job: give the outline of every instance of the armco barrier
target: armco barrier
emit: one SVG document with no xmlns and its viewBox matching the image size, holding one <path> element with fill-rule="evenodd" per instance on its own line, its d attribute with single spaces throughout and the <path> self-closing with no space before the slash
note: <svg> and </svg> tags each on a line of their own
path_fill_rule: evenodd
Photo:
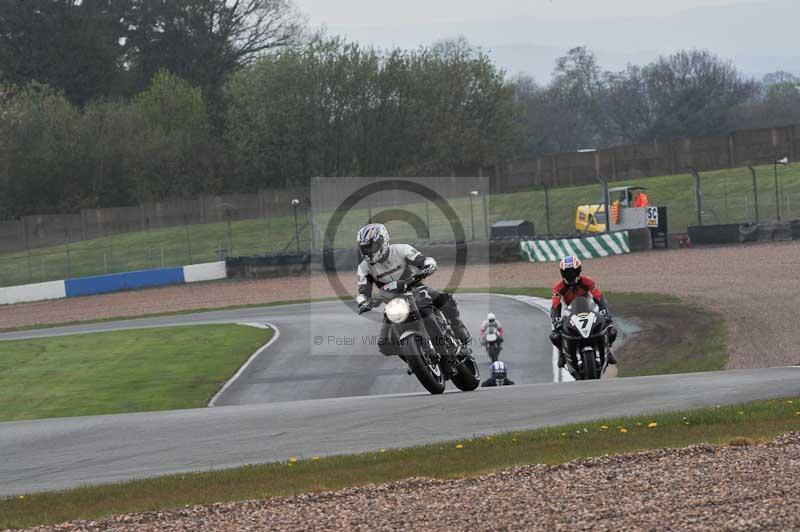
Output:
<svg viewBox="0 0 800 532">
<path fill-rule="evenodd" d="M 696 225 L 688 227 L 688 235 L 693 245 L 724 244 L 740 243 L 740 224 L 716 224 L 714 225 L 704 225 L 700 226 Z"/>
<path fill-rule="evenodd" d="M 138 271 L 74 279 L 65 281 L 67 297 L 73 297 L 129 290 L 150 287 L 184 283 L 184 269 L 180 267 Z"/>
<path fill-rule="evenodd" d="M 53 281 L 49 282 L 0 288 L 0 304 L 4 305 L 25 302 L 64 298 L 66 296 L 65 281 Z"/>
<path fill-rule="evenodd" d="M 273 278 L 297 276 L 324 272 L 322 253 L 288 253 L 228 258 L 227 263 L 227 277 L 232 278 Z M 506 240 L 476 241 L 467 243 L 467 265 L 520 261 L 520 241 L 515 239 Z M 455 265 L 459 246 L 454 242 L 444 242 L 442 243 L 422 244 L 414 245 L 424 254 L 435 258 L 440 265 Z M 334 251 L 334 261 L 337 271 L 355 271 L 361 259 L 354 248 L 338 249 Z"/>
<path fill-rule="evenodd" d="M 627 230 L 613 233 L 580 238 L 545 240 L 534 240 L 524 241 L 520 243 L 523 260 L 527 260 L 531 262 L 553 262 L 558 261 L 565 256 L 570 255 L 585 259 L 630 253 L 629 235 Z"/>
</svg>

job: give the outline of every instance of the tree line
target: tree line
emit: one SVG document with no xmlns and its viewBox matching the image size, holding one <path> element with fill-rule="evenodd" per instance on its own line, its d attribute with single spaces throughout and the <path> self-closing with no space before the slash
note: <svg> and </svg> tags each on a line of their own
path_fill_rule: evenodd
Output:
<svg viewBox="0 0 800 532">
<path fill-rule="evenodd" d="M 745 76 L 731 64 L 706 51 L 683 51 L 617 72 L 604 71 L 588 48 L 574 48 L 556 62 L 551 82 L 540 84 L 524 76 L 511 78 L 494 64 L 486 52 L 459 38 L 411 50 L 380 50 L 319 33 L 311 34 L 289 0 L 12 0 L 0 4 L 0 217 L 136 204 L 145 201 L 304 184 L 312 176 L 378 175 L 389 176 L 460 175 L 492 170 L 511 158 L 675 137 L 724 133 L 738 127 L 772 126 L 800 121 L 800 79 L 780 71 L 758 82 Z"/>
<path fill-rule="evenodd" d="M 732 64 L 705 50 L 682 50 L 643 66 L 629 65 L 622 71 L 606 71 L 601 68 L 594 54 L 585 47 L 576 47 L 557 60 L 552 79 L 548 84 L 540 85 L 528 77 L 520 76 L 514 80 L 516 98 L 524 112 L 525 153 L 529 155 L 648 142 L 672 138 L 725 134 L 735 129 L 767 127 L 800 123 L 800 78 L 787 72 L 773 72 L 760 81 L 747 77 Z"/>
</svg>

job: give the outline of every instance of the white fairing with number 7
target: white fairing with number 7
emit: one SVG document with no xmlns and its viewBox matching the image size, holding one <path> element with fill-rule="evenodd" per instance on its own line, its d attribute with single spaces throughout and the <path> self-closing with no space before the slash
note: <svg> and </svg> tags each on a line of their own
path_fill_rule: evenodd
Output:
<svg viewBox="0 0 800 532">
<path fill-rule="evenodd" d="M 583 313 L 571 316 L 571 323 L 580 333 L 584 338 L 588 338 L 591 333 L 597 318 L 597 315 L 593 312 L 588 313 Z"/>
</svg>

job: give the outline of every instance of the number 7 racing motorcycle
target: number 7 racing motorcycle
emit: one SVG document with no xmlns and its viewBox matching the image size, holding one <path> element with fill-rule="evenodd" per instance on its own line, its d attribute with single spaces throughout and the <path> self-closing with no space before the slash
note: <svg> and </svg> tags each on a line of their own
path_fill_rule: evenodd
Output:
<svg viewBox="0 0 800 532">
<path fill-rule="evenodd" d="M 446 381 L 450 380 L 461 391 L 474 391 L 480 384 L 479 367 L 471 353 L 465 353 L 462 344 L 454 335 L 450 321 L 435 306 L 425 287 L 416 285 L 427 275 L 417 274 L 404 281 L 394 281 L 383 286 L 376 297 L 370 299 L 369 304 L 362 312 L 370 310 L 385 303 L 384 318 L 390 322 L 389 341 L 402 348 L 401 358 L 408 364 L 409 369 L 430 394 L 442 394 L 446 388 Z"/>
<path fill-rule="evenodd" d="M 566 368 L 576 380 L 583 380 L 600 379 L 608 367 L 608 354 L 609 347 L 608 336 L 609 322 L 604 318 L 595 302 L 591 298 L 579 297 L 567 306 L 562 321 L 562 347 Z"/>
</svg>

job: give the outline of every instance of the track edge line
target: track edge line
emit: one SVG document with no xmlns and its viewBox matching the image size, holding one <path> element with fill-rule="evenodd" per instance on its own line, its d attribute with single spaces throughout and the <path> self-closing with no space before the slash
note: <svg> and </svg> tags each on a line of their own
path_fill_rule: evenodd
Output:
<svg viewBox="0 0 800 532">
<path fill-rule="evenodd" d="M 225 391 L 240 377 L 253 361 L 265 351 L 280 338 L 280 329 L 271 323 L 264 322 L 265 325 L 272 329 L 274 333 L 271 339 L 248 358 L 248 359 L 237 371 L 222 387 L 212 398 L 209 402 L 207 407 L 216 407 L 216 402 Z"/>
</svg>

